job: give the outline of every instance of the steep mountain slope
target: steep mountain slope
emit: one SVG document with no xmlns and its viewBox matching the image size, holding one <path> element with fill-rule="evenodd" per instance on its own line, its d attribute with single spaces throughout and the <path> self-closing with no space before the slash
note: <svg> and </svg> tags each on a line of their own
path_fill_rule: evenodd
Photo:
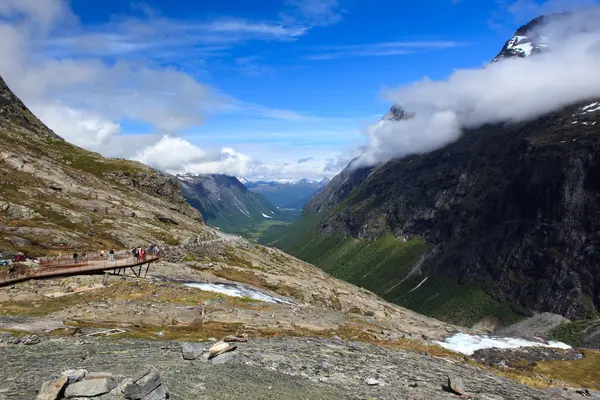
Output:
<svg viewBox="0 0 600 400">
<path fill-rule="evenodd" d="M 141 242 L 176 242 L 181 235 L 196 233 L 203 228 L 201 215 L 184 201 L 175 179 L 139 163 L 117 159 L 107 159 L 67 143 L 38 120 L 0 79 L 0 248 L 7 250 L 38 251 L 74 248 L 93 248 L 129 246 Z"/>
<path fill-rule="evenodd" d="M 296 182 L 278 181 L 265 182 L 263 181 L 245 183 L 246 187 L 253 192 L 261 195 L 277 207 L 282 208 L 301 209 L 313 195 L 319 191 L 327 185 L 329 181 L 325 179 L 321 181 L 315 181 L 303 179 Z"/>
<path fill-rule="evenodd" d="M 328 188 L 308 203 L 304 220 L 287 236 L 272 237 L 267 241 L 338 276 L 375 291 L 386 299 L 436 317 L 463 323 L 472 323 L 487 315 L 494 315 L 508 322 L 531 310 L 556 312 L 572 319 L 592 317 L 600 305 L 600 274 L 598 245 L 600 240 L 600 187 L 596 181 L 600 168 L 600 103 L 591 99 L 529 122 L 488 125 L 468 131 L 456 142 L 434 152 L 397 159 L 371 169 L 348 169 L 332 180 Z M 538 18 L 519 30 L 517 36 L 526 36 L 530 27 L 540 23 Z"/>
<path fill-rule="evenodd" d="M 213 225 L 223 228 L 231 228 L 262 220 L 275 218 L 278 214 L 278 210 L 260 195 L 250 192 L 237 178 L 218 174 L 205 175 L 199 174 L 187 174 L 178 176 L 182 189 L 183 194 L 190 204 L 201 212 L 206 221 Z"/>
</svg>

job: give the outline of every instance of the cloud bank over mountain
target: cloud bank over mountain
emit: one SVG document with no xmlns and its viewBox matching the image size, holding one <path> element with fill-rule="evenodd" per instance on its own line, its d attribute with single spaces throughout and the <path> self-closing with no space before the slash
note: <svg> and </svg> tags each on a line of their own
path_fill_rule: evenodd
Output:
<svg viewBox="0 0 600 400">
<path fill-rule="evenodd" d="M 480 69 L 457 70 L 445 80 L 434 81 L 427 78 L 409 85 L 388 91 L 386 95 L 389 100 L 416 114 L 414 118 L 401 121 L 382 121 L 366 129 L 367 143 L 357 165 L 371 165 L 407 155 L 435 150 L 459 138 L 463 129 L 475 128 L 487 123 L 529 120 L 571 104 L 600 96 L 600 26 L 597 22 L 600 18 L 600 8 L 596 8 L 550 18 L 548 23 L 529 32 L 526 36 L 539 38 L 548 46 L 546 51 L 526 57 L 516 57 L 498 60 Z"/>
</svg>

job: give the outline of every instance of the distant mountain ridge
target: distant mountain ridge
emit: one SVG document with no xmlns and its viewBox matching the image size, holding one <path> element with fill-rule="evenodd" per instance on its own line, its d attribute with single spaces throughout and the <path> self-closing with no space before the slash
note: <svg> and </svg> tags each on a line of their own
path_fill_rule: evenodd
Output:
<svg viewBox="0 0 600 400">
<path fill-rule="evenodd" d="M 278 214 L 278 209 L 259 194 L 252 193 L 235 177 L 219 174 L 186 174 L 177 176 L 184 196 L 189 203 L 200 212 L 206 221 L 210 224 L 226 229 L 239 226 L 254 221 L 275 218 Z"/>
<path fill-rule="evenodd" d="M 312 180 L 304 178 L 297 181 L 283 179 L 271 181 L 258 181 L 254 182 L 245 180 L 244 184 L 250 191 L 261 195 L 271 203 L 279 208 L 286 209 L 301 209 L 315 193 L 321 190 L 329 183 L 329 179 L 326 178 L 320 181 Z"/>
</svg>

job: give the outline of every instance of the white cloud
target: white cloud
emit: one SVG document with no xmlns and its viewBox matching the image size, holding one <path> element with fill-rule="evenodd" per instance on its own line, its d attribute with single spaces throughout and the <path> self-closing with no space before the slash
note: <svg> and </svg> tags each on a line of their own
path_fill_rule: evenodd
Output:
<svg viewBox="0 0 600 400">
<path fill-rule="evenodd" d="M 491 64 L 483 69 L 460 70 L 453 73 L 447 80 L 435 81 L 426 78 L 421 81 L 388 92 L 388 98 L 393 102 L 404 106 L 407 110 L 416 112 L 416 117 L 411 120 L 396 122 L 381 122 L 367 130 L 368 143 L 360 161 L 364 164 L 371 164 L 406 155 L 437 149 L 459 138 L 462 128 L 474 128 L 486 123 L 528 120 L 573 103 L 600 96 L 600 27 L 596 24 L 600 17 L 600 8 L 552 20 L 546 27 L 541 27 L 537 34 L 547 36 L 551 51 L 525 58 L 513 58 Z"/>
<path fill-rule="evenodd" d="M 219 151 L 207 151 L 181 138 L 169 136 L 165 136 L 140 150 L 134 158 L 141 162 L 172 174 L 196 173 L 201 174 L 223 174 L 244 177 L 251 180 L 264 180 L 283 179 L 298 180 L 303 178 L 320 179 L 324 177 L 331 177 L 339 171 L 328 170 L 325 168 L 329 160 L 315 157 L 307 157 L 304 163 L 287 163 L 283 160 L 275 158 L 269 163 L 264 163 L 231 148 L 224 147 Z"/>
<path fill-rule="evenodd" d="M 267 121 L 302 121 L 305 117 L 290 110 L 270 108 L 231 98 L 202 83 L 183 71 L 161 67 L 146 57 L 180 53 L 195 57 L 195 50 L 208 52 L 222 50 L 239 41 L 256 40 L 292 40 L 306 33 L 307 28 L 297 24 L 258 22 L 235 19 L 212 21 L 180 21 L 168 19 L 141 3 L 134 6 L 147 18 L 119 17 L 104 25 L 97 25 L 92 28 L 79 25 L 66 0 L 0 0 L 0 72 L 11 88 L 50 128 L 70 142 L 103 155 L 136 159 L 167 172 L 176 173 L 185 172 L 222 173 L 240 176 L 258 174 L 280 177 L 280 173 L 319 175 L 319 168 L 287 170 L 281 161 L 266 164 L 226 146 L 218 150 L 204 149 L 180 137 L 176 133 L 201 125 L 206 115 L 224 113 Z M 136 134 L 122 134 L 122 122 L 154 126 L 154 133 Z M 254 60 L 240 60 L 247 67 Z M 214 46 L 195 48 L 199 44 Z M 109 63 L 103 56 L 111 56 Z"/>
<path fill-rule="evenodd" d="M 121 129 L 119 124 L 104 119 L 95 113 L 72 109 L 66 106 L 52 105 L 40 105 L 33 105 L 33 108 L 37 110 L 36 115 L 56 132 L 60 132 L 61 136 L 66 140 L 81 147 L 93 150 L 101 150 L 109 144 L 112 138 L 119 134 Z"/>
</svg>

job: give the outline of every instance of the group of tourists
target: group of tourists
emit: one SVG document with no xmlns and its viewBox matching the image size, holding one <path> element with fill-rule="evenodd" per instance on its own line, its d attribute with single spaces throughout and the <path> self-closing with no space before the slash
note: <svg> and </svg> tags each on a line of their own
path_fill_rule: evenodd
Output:
<svg viewBox="0 0 600 400">
<path fill-rule="evenodd" d="M 112 249 L 111 249 L 107 252 L 106 252 L 103 250 L 100 251 L 100 255 L 101 259 L 106 259 L 108 254 L 108 257 L 109 261 L 114 261 L 115 259 L 115 251 Z"/>
<path fill-rule="evenodd" d="M 146 251 L 143 247 L 137 247 L 132 249 L 132 254 L 136 261 L 144 261 L 148 255 L 151 256 L 159 256 L 160 252 L 160 250 L 158 246 L 151 245 Z"/>
</svg>

